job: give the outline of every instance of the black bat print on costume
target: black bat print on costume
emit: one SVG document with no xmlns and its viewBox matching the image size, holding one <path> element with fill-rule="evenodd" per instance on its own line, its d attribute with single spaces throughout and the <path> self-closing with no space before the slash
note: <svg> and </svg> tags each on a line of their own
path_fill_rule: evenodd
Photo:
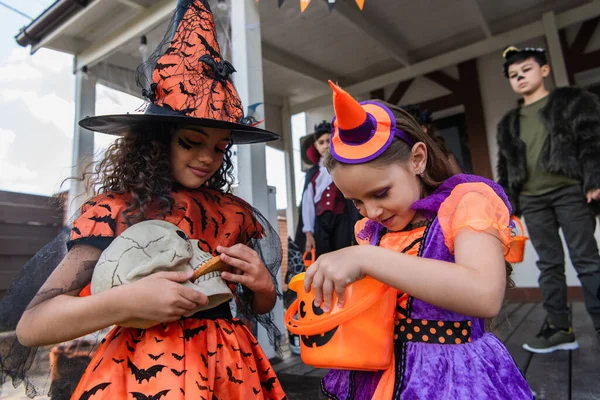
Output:
<svg viewBox="0 0 600 400">
<path fill-rule="evenodd" d="M 109 226 L 110 230 L 114 233 L 116 232 L 116 220 L 110 215 L 105 215 L 100 217 L 98 216 L 94 216 L 88 218 L 94 222 L 105 223 Z"/>
<path fill-rule="evenodd" d="M 214 238 L 217 238 L 219 234 L 219 228 L 220 226 L 217 220 L 213 217 L 211 217 L 211 219 L 215 226 L 214 232 L 213 234 Z"/>
<path fill-rule="evenodd" d="M 194 233 L 194 226 L 193 222 L 188 216 L 184 216 L 183 219 L 188 222 L 188 223 L 190 227 L 190 234 L 193 235 Z"/>
<path fill-rule="evenodd" d="M 218 51 L 215 50 L 202 35 L 196 32 L 196 34 L 198 38 L 211 56 L 213 57 L 220 58 L 221 56 Z"/>
<path fill-rule="evenodd" d="M 236 384 L 240 384 L 240 386 L 243 382 L 243 380 L 240 380 L 236 378 L 233 376 L 233 372 L 230 367 L 227 366 L 226 368 L 229 381 Z"/>
<path fill-rule="evenodd" d="M 162 353 L 161 353 L 157 355 L 156 355 L 149 353 L 148 355 L 152 360 L 157 361 L 163 354 L 164 356 L 164 352 Z"/>
<path fill-rule="evenodd" d="M 249 357 L 253 355 L 253 353 L 249 352 L 247 353 L 240 349 L 240 354 L 244 357 Z"/>
<path fill-rule="evenodd" d="M 211 246 L 210 246 L 208 242 L 200 238 L 198 240 L 199 245 L 197 246 L 201 249 L 199 250 L 205 251 L 209 253 L 213 254 L 213 250 Z M 200 244 L 201 242 L 206 248 L 206 250 L 201 247 Z"/>
<path fill-rule="evenodd" d="M 149 382 L 151 378 L 155 378 L 159 372 L 160 372 L 167 366 L 163 365 L 155 365 L 147 369 L 141 369 L 134 365 L 128 357 L 128 367 L 131 371 L 138 383 L 142 383 L 145 379 Z"/>
<path fill-rule="evenodd" d="M 200 213 L 201 219 L 201 228 L 203 232 L 207 229 L 208 220 L 207 217 L 207 211 L 203 204 L 199 201 L 194 198 L 191 198 L 198 207 Z M 202 242 L 206 243 L 208 246 L 208 242 L 204 241 Z"/>
<path fill-rule="evenodd" d="M 132 396 L 137 400 L 159 400 L 164 396 L 171 390 L 167 389 L 159 392 L 153 395 L 149 395 L 149 396 L 142 393 L 136 392 L 131 392 Z"/>
<path fill-rule="evenodd" d="M 200 326 L 198 327 L 184 330 L 184 334 L 183 338 L 184 338 L 186 342 L 193 338 L 201 332 L 206 330 L 208 328 L 205 326 Z"/>
<path fill-rule="evenodd" d="M 188 96 L 195 97 L 196 95 L 197 94 L 187 91 L 183 83 L 184 82 L 179 82 L 179 89 L 182 94 Z"/>
<path fill-rule="evenodd" d="M 161 70 L 166 69 L 172 67 L 177 66 L 177 64 L 173 64 L 171 63 L 167 64 L 163 64 L 157 63 L 155 67 L 158 71 L 163 71 Z"/>
<path fill-rule="evenodd" d="M 186 356 L 184 355 L 179 355 L 175 353 L 172 353 L 172 355 L 176 360 L 180 361 Z"/>
<path fill-rule="evenodd" d="M 261 381 L 261 386 L 267 390 L 270 391 L 272 390 L 276 381 L 276 377 L 271 377 L 265 381 Z"/>
<path fill-rule="evenodd" d="M 185 369 L 180 371 L 179 371 L 175 369 L 171 368 L 171 372 L 175 375 L 177 376 L 181 376 L 182 374 L 186 372 L 186 370 Z"/>
<path fill-rule="evenodd" d="M 103 358 L 101 358 L 93 369 L 94 372 L 100 365 L 103 360 Z"/>
<path fill-rule="evenodd" d="M 110 212 L 112 212 L 112 210 L 109 204 L 100 204 L 97 206 L 104 208 Z"/>
<path fill-rule="evenodd" d="M 80 396 L 79 400 L 86 400 L 90 399 L 90 397 L 94 395 L 99 391 L 104 391 L 110 384 L 111 386 L 111 382 L 104 382 L 106 383 L 102 383 L 95 386 L 91 389 L 87 391 L 86 391 Z"/>
<path fill-rule="evenodd" d="M 123 330 L 119 330 L 111 339 L 110 342 L 114 341 L 115 339 L 121 335 L 122 331 Z"/>
</svg>

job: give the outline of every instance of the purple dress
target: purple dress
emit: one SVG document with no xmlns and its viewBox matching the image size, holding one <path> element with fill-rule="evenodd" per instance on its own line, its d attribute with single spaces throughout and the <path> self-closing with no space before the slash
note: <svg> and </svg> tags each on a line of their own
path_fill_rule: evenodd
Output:
<svg viewBox="0 0 600 400">
<path fill-rule="evenodd" d="M 462 344 L 443 344 L 419 341 L 396 340 L 395 353 L 394 399 L 456 400 L 461 399 L 503 399 L 517 400 L 533 398 L 532 392 L 508 351 L 495 335 L 485 331 L 483 319 L 469 317 L 437 307 L 409 295 L 406 310 L 408 321 L 423 320 L 433 322 L 453 324 L 469 324 L 470 340 Z M 457 175 L 448 179 L 431 195 L 415 203 L 413 208 L 434 219 L 426 230 L 418 253 L 422 257 L 453 262 L 454 257 L 444 243 L 444 236 L 440 225 L 435 216 L 442 203 L 459 183 L 482 182 L 490 186 L 510 209 L 505 193 L 497 184 L 483 178 L 467 175 Z M 368 399 L 372 397 L 384 371 L 374 372 L 339 370 L 331 370 L 322 381 L 322 392 L 332 399 Z M 358 236 L 374 245 L 378 243 L 384 228 L 374 221 L 368 221 Z"/>
</svg>

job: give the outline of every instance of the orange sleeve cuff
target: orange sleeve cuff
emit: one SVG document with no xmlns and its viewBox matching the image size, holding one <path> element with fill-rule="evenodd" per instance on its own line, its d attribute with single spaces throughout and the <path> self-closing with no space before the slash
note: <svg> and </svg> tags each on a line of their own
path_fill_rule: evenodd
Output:
<svg viewBox="0 0 600 400">
<path fill-rule="evenodd" d="M 511 240 L 511 232 L 509 227 L 510 215 L 507 207 L 498 195 L 486 184 L 478 182 L 476 183 L 465 183 L 456 186 L 450 195 L 441 205 L 438 214 L 438 219 L 444 235 L 446 245 L 452 253 L 454 249 L 454 238 L 460 230 L 467 228 L 480 232 L 485 232 L 496 236 L 505 247 L 505 253 L 508 252 Z"/>
</svg>

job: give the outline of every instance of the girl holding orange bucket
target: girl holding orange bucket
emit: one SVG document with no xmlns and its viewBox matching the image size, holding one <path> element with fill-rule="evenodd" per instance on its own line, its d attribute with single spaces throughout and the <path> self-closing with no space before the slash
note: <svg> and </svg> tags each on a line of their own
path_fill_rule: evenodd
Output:
<svg viewBox="0 0 600 400">
<path fill-rule="evenodd" d="M 445 157 L 436 144 L 407 113 L 396 107 L 379 101 L 358 102 L 332 82 L 335 114 L 330 152 L 326 164 L 336 185 L 366 218 L 358 222 L 355 229 L 359 245 L 323 255 L 307 270 L 303 289 L 314 294 L 314 303 L 299 310 L 301 316 L 309 311 L 324 318 L 335 314 L 328 311 L 352 306 L 353 283 L 365 277 L 372 278 L 398 290 L 393 327 L 388 333 L 394 337 L 392 361 L 385 370 L 373 371 L 332 369 L 323 380 L 322 390 L 331 399 L 532 399 L 532 392 L 507 350 L 494 335 L 486 331 L 485 320 L 499 314 L 512 269 L 503 259 L 510 243 L 510 205 L 503 190 L 492 181 L 476 176 L 462 174 L 451 176 Z M 369 341 L 364 339 L 364 345 L 353 348 L 356 354 L 369 351 Z M 341 327 L 329 335 L 333 337 L 342 331 Z"/>
</svg>

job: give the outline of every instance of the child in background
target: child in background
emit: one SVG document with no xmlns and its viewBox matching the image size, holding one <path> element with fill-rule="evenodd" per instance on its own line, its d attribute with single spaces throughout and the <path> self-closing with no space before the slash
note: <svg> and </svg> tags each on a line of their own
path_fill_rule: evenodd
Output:
<svg viewBox="0 0 600 400">
<path fill-rule="evenodd" d="M 349 246 L 353 243 L 353 226 L 359 217 L 354 208 L 343 196 L 332 180 L 331 176 L 323 164 L 324 158 L 329 151 L 329 147 L 331 132 L 331 124 L 325 121 L 315 126 L 315 132 L 307 137 L 302 144 L 302 161 L 313 165 L 306 173 L 303 193 L 299 216 L 299 222 L 296 237 L 296 242 L 298 246 L 306 251 L 315 250 L 317 256 Z"/>
<path fill-rule="evenodd" d="M 558 350 L 573 350 L 579 348 L 571 325 L 567 297 L 563 244 L 559 234 L 559 228 L 563 231 L 571 260 L 581 282 L 586 307 L 600 339 L 600 257 L 595 237 L 596 215 L 600 208 L 600 103 L 594 94 L 576 87 L 563 87 L 548 91 L 544 82 L 551 72 L 545 50 L 540 48 L 518 49 L 512 45 L 504 51 L 504 73 L 514 92 L 522 97 L 519 105 L 507 113 L 498 125 L 498 179 L 511 200 L 514 214 L 524 216 L 531 241 L 538 255 L 539 283 L 544 299 L 543 305 L 547 315 L 546 322 L 539 333 L 522 346 L 527 350 L 536 353 L 548 353 Z"/>
</svg>

